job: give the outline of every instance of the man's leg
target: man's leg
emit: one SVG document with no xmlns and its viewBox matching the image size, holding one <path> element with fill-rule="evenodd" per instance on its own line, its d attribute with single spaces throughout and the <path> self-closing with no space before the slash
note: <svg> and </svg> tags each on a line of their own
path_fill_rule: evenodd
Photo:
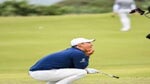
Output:
<svg viewBox="0 0 150 84">
<path fill-rule="evenodd" d="M 63 69 L 65 70 L 60 70 L 60 72 L 63 71 L 63 74 L 61 75 L 65 75 L 63 76 L 65 77 L 62 76 L 63 79 L 62 79 L 55 84 L 70 84 L 74 81 L 79 79 L 85 76 L 87 73 L 85 70 L 79 69 L 69 69 L 71 70 L 67 69 Z M 66 78 L 65 76 L 66 75 Z M 67 77 L 67 75 L 68 75 L 68 76 Z"/>
<path fill-rule="evenodd" d="M 48 82 L 45 84 L 56 84 L 56 82 Z"/>
<path fill-rule="evenodd" d="M 86 75 L 87 73 L 85 70 L 81 69 L 73 69 L 67 68 L 69 69 L 61 69 L 49 70 L 37 71 L 29 72 L 31 77 L 32 77 L 37 80 L 46 81 L 50 83 L 52 82 L 50 81 L 59 81 L 55 83 L 58 84 L 67 84 L 76 80 Z"/>
</svg>

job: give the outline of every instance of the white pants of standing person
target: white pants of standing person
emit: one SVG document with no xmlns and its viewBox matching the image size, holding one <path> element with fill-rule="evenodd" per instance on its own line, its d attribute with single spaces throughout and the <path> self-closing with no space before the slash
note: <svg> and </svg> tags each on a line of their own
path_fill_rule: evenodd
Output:
<svg viewBox="0 0 150 84">
<path fill-rule="evenodd" d="M 48 70 L 34 71 L 29 71 L 30 76 L 35 79 L 37 80 L 46 81 L 47 83 L 45 84 L 70 84 L 74 81 L 83 77 L 86 75 L 87 75 L 87 71 L 82 69 L 54 69 L 52 70 Z"/>
<path fill-rule="evenodd" d="M 129 12 L 132 10 L 128 9 L 119 9 L 121 10 L 117 10 L 119 11 L 117 12 L 120 18 L 120 20 L 122 24 L 121 32 L 122 31 L 126 31 L 130 30 L 131 26 L 129 15 Z"/>
</svg>

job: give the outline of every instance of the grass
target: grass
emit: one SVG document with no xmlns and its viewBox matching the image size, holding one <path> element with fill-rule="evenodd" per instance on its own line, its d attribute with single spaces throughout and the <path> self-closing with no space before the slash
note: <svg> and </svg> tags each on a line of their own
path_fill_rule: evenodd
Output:
<svg viewBox="0 0 150 84">
<path fill-rule="evenodd" d="M 149 33 L 149 26 L 150 22 L 149 19 L 139 15 L 132 15 L 131 17 L 132 23 L 132 27 L 130 31 L 126 32 L 121 32 L 120 29 L 121 25 L 118 16 L 113 17 L 109 14 L 94 14 L 90 15 L 72 15 L 56 16 L 22 17 L 0 17 L 1 21 L 0 22 L 0 57 L 1 55 L 0 64 L 0 84 L 46 84 L 43 82 L 37 81 L 28 76 L 28 70 L 31 65 L 37 60 L 46 55 L 50 53 L 64 49 L 69 47 L 71 43 L 69 43 L 71 39 L 77 37 L 94 38 L 97 40 L 94 42 L 95 52 L 91 57 L 89 66 L 103 71 L 108 73 L 113 74 L 120 76 L 120 79 L 114 79 L 104 76 L 100 74 L 96 74 L 88 75 L 84 78 L 75 82 L 74 84 L 150 84 L 150 60 L 149 62 L 150 56 L 150 47 L 149 45 L 150 41 L 144 37 Z"/>
</svg>

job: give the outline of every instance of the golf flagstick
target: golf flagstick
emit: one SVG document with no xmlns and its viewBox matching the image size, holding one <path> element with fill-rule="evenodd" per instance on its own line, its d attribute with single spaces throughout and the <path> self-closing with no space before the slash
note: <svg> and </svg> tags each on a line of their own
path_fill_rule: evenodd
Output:
<svg viewBox="0 0 150 84">
<path fill-rule="evenodd" d="M 114 75 L 103 72 L 100 71 L 99 73 L 107 76 L 113 78 L 119 79 L 119 77 Z"/>
</svg>

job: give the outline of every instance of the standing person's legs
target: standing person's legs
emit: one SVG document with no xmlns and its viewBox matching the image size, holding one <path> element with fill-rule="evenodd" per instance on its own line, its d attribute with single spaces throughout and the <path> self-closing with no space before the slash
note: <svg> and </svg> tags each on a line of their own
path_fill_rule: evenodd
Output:
<svg viewBox="0 0 150 84">
<path fill-rule="evenodd" d="M 56 70 L 52 70 L 38 71 L 29 72 L 32 78 L 33 77 L 35 79 L 45 81 L 47 81 L 47 84 L 67 84 L 71 83 L 76 80 L 85 76 L 87 73 L 85 70 L 81 69 L 58 69 Z"/>
<path fill-rule="evenodd" d="M 121 31 L 128 31 L 130 28 L 130 20 L 127 13 L 119 13 L 120 19 L 123 27 L 122 27 Z"/>
<path fill-rule="evenodd" d="M 130 28 L 130 19 L 128 15 L 131 10 L 132 9 L 120 9 L 118 12 L 119 18 L 120 16 L 120 22 L 121 20 L 122 26 L 121 31 L 128 31 Z"/>
</svg>

